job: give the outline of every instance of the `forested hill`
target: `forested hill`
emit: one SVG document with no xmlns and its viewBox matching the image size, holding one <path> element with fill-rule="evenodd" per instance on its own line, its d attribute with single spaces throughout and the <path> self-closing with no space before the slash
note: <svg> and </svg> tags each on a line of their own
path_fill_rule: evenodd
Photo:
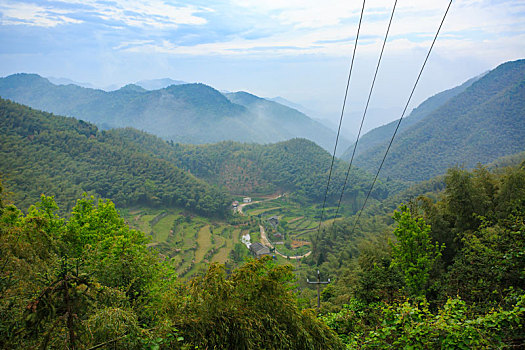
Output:
<svg viewBox="0 0 525 350">
<path fill-rule="evenodd" d="M 412 125 L 397 135 L 381 173 L 382 176 L 411 181 L 421 181 L 443 173 L 449 168 L 457 164 L 472 168 L 479 162 L 488 163 L 499 157 L 519 152 L 525 149 L 525 60 L 504 63 L 485 75 L 463 91 L 450 99 L 419 122 Z M 376 171 L 388 144 L 384 143 L 365 151 L 355 159 L 355 164 L 370 171 Z"/>
<path fill-rule="evenodd" d="M 269 145 L 245 144 L 229 141 L 205 145 L 188 145 L 166 142 L 149 134 L 132 129 L 131 128 L 111 130 L 107 133 L 118 135 L 113 140 L 125 140 L 129 144 L 168 160 L 181 168 L 189 171 L 196 176 L 214 184 L 225 186 L 230 192 L 238 194 L 288 192 L 305 201 L 316 202 L 323 201 L 331 160 L 330 154 L 314 143 L 305 139 L 294 139 Z M 353 202 L 364 197 L 372 180 L 369 174 L 354 168 L 349 178 L 345 193 L 345 200 Z M 348 164 L 336 159 L 328 199 L 333 202 L 338 199 Z M 378 183 L 372 194 L 372 200 L 380 200 L 399 189 L 399 184 L 394 182 Z"/>
<path fill-rule="evenodd" d="M 77 198 L 84 192 L 111 199 L 121 206 L 139 205 L 148 206 L 165 205 L 178 206 L 207 215 L 225 215 L 228 211 L 230 200 L 229 195 L 176 167 L 173 163 L 142 152 L 136 147 L 130 145 L 124 140 L 115 140 L 116 135 L 99 130 L 94 125 L 71 118 L 57 116 L 29 108 L 0 98 L 0 172 L 8 189 L 13 192 L 13 201 L 24 209 L 36 201 L 44 190 L 46 195 L 53 195 L 64 210 L 69 211 Z"/>
<path fill-rule="evenodd" d="M 278 126 L 274 132 L 279 136 L 279 140 L 286 140 L 292 138 L 289 136 L 304 138 L 314 141 L 326 149 L 331 150 L 336 136 L 332 130 L 325 127 L 322 123 L 310 118 L 305 114 L 294 108 L 289 107 L 278 102 L 258 97 L 249 93 L 240 91 L 242 92 L 228 93 L 224 95 L 232 102 L 245 107 L 255 115 L 259 123 L 267 125 L 267 128 L 274 128 Z M 339 139 L 341 149 L 347 147 L 351 142 L 341 135 Z"/>
<path fill-rule="evenodd" d="M 333 147 L 335 132 L 294 109 L 250 95 L 257 99 L 258 104 L 246 103 L 246 99 L 235 98 L 231 101 L 218 91 L 211 87 L 203 84 L 179 84 L 156 90 L 147 90 L 137 85 L 128 85 L 118 90 L 109 92 L 81 87 L 74 85 L 54 85 L 46 79 L 34 74 L 16 74 L 0 79 L 0 96 L 45 111 L 73 117 L 95 123 L 102 128 L 132 127 L 152 133 L 164 139 L 184 143 L 211 143 L 226 140 L 263 143 L 276 142 L 298 137 L 307 137 L 327 149 Z M 238 96 L 249 94 L 239 92 Z"/>
<path fill-rule="evenodd" d="M 401 132 L 425 118 L 437 109 L 445 104 L 452 98 L 463 92 L 477 80 L 481 78 L 481 76 L 470 79 L 461 85 L 439 93 L 427 99 L 411 112 L 407 117 L 403 119 L 398 132 Z M 376 146 L 389 142 L 398 123 L 398 119 L 394 121 L 369 131 L 360 138 L 356 151 L 356 155 L 360 155 Z M 349 161 L 355 145 L 351 145 L 344 153 L 341 157 L 341 159 Z"/>
</svg>

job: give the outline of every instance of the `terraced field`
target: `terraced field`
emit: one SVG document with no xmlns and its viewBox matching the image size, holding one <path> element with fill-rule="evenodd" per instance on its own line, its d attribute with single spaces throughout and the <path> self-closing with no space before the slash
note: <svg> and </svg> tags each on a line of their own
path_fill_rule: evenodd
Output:
<svg viewBox="0 0 525 350">
<path fill-rule="evenodd" d="M 150 245 L 156 249 L 173 263 L 180 277 L 190 277 L 204 271 L 208 263 L 213 262 L 225 263 L 231 259 L 231 252 L 240 241 L 240 235 L 251 232 L 245 227 L 236 227 L 222 221 L 214 221 L 194 215 L 189 215 L 182 210 L 172 209 L 136 209 L 121 213 L 131 226 L 143 232 L 151 237 Z M 244 254 L 249 255 L 246 247 Z M 252 232 L 257 238 L 258 232 Z"/>
<path fill-rule="evenodd" d="M 201 262 L 199 261 L 203 261 L 206 254 L 210 249 L 212 246 L 212 241 L 211 243 L 212 236 L 209 225 L 206 225 L 199 230 L 197 237 L 197 249 L 195 255 L 195 260 Z"/>
<path fill-rule="evenodd" d="M 231 264 L 241 263 L 245 257 L 250 256 L 247 247 L 241 243 L 240 236 L 250 234 L 252 243 L 260 240 L 259 224 L 265 225 L 269 241 L 282 243 L 275 246 L 279 252 L 285 254 L 283 258 L 278 256 L 277 260 L 287 264 L 286 256 L 297 256 L 305 254 L 312 249 L 309 240 L 310 234 L 317 229 L 320 211 L 318 207 L 312 206 L 306 207 L 292 201 L 285 197 L 271 199 L 265 198 L 260 202 L 244 207 L 244 216 L 238 218 L 238 227 L 224 221 L 212 220 L 188 213 L 181 209 L 166 208 L 160 209 L 139 209 L 131 210 L 121 213 L 132 227 L 140 230 L 151 237 L 151 245 L 174 264 L 180 277 L 189 278 L 203 272 L 209 263 L 226 263 Z M 278 226 L 274 227 L 267 221 L 271 216 L 276 216 L 280 222 Z M 323 221 L 323 225 L 329 224 L 333 219 Z M 328 214 L 335 208 L 327 208 Z M 281 233 L 282 237 L 273 235 Z"/>
<path fill-rule="evenodd" d="M 290 200 L 286 196 L 270 200 L 268 200 L 245 207 L 243 211 L 245 214 L 258 217 L 266 228 L 268 239 L 272 242 L 282 243 L 277 245 L 276 249 L 280 252 L 290 256 L 302 255 L 308 252 L 311 248 L 308 241 L 311 233 L 317 230 L 319 223 L 320 209 L 316 206 L 307 206 L 301 205 Z M 333 221 L 332 216 L 336 208 L 326 207 L 324 216 L 328 218 L 323 221 L 322 225 L 328 225 Z M 280 223 L 276 227 L 268 221 L 271 216 L 276 216 Z"/>
</svg>

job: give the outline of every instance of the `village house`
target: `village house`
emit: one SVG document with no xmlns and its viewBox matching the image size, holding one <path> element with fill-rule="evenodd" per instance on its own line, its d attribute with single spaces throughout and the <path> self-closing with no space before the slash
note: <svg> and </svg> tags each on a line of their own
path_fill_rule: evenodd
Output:
<svg viewBox="0 0 525 350">
<path fill-rule="evenodd" d="M 249 248 L 253 255 L 258 258 L 264 255 L 269 255 L 270 253 L 270 251 L 268 247 L 258 242 L 257 242 L 250 244 L 250 248 Z"/>
<path fill-rule="evenodd" d="M 251 203 L 252 201 L 251 197 L 244 197 L 243 199 L 243 203 Z"/>
</svg>

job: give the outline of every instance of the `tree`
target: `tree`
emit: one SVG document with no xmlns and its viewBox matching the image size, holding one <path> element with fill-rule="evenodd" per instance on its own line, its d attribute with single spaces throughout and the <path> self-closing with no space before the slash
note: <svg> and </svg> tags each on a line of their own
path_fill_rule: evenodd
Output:
<svg viewBox="0 0 525 350">
<path fill-rule="evenodd" d="M 397 241 L 396 243 L 392 244 L 392 250 L 393 258 L 391 264 L 400 268 L 404 277 L 406 289 L 410 296 L 419 297 L 425 296 L 431 271 L 439 258 L 444 247 L 432 241 L 430 234 L 431 229 L 422 218 L 414 219 L 407 205 L 402 205 L 399 211 L 394 212 L 394 219 L 398 225 L 394 231 Z"/>
<path fill-rule="evenodd" d="M 227 277 L 222 265 L 212 264 L 204 276 L 196 278 L 180 292 L 188 297 L 168 300 L 164 306 L 168 317 L 172 323 L 182 334 L 186 343 L 199 348 L 210 349 L 341 349 L 342 345 L 334 333 L 309 310 L 300 310 L 293 289 L 294 278 L 291 266 L 277 266 L 270 257 L 249 261 Z"/>
</svg>

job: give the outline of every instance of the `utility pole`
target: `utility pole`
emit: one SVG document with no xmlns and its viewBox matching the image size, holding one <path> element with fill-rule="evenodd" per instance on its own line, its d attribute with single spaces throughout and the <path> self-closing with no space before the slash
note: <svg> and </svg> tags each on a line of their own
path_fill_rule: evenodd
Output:
<svg viewBox="0 0 525 350">
<path fill-rule="evenodd" d="M 312 284 L 316 284 L 317 286 L 317 305 L 318 311 L 320 308 L 320 285 L 323 284 L 328 284 L 330 283 L 330 279 L 327 280 L 329 281 L 321 281 L 320 275 L 320 271 L 318 269 L 317 272 L 317 281 L 309 281 L 309 279 L 307 279 L 307 283 Z"/>
</svg>

